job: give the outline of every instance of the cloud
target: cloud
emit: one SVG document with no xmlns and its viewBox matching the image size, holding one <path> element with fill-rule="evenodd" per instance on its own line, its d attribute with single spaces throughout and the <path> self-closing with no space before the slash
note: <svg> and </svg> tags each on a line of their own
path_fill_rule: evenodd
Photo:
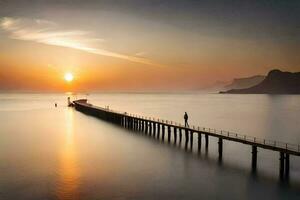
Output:
<svg viewBox="0 0 300 200">
<path fill-rule="evenodd" d="M 95 43 L 104 42 L 105 40 L 101 38 L 96 38 L 90 37 L 91 33 L 86 31 L 80 30 L 61 30 L 57 24 L 53 22 L 45 20 L 37 19 L 33 20 L 31 19 L 17 18 L 5 17 L 0 20 L 0 27 L 8 33 L 9 38 L 20 40 L 30 41 L 49 45 L 65 47 L 79 50 L 94 54 L 117 58 L 127 60 L 133 62 L 155 66 L 163 66 L 148 59 L 137 56 L 139 55 L 133 56 L 127 55 L 114 52 L 110 51 L 100 48 L 95 47 L 90 43 Z"/>
<path fill-rule="evenodd" d="M 134 56 L 141 57 L 145 57 L 147 53 L 145 52 L 138 52 L 134 54 L 136 55 Z"/>
</svg>

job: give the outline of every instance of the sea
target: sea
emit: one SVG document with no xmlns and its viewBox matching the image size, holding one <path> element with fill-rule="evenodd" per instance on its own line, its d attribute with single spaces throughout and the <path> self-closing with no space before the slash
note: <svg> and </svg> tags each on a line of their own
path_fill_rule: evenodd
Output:
<svg viewBox="0 0 300 200">
<path fill-rule="evenodd" d="M 258 148 L 257 172 L 251 171 L 251 146 L 224 140 L 222 161 L 218 160 L 218 139 L 209 137 L 209 146 L 206 150 L 204 138 L 200 152 L 196 148 L 187 151 L 182 145 L 164 142 L 144 134 L 139 134 L 116 125 L 87 115 L 67 106 L 67 96 L 73 100 L 87 97 L 89 103 L 114 110 L 142 116 L 174 121 L 183 124 L 184 111 L 188 113 L 190 126 L 211 128 L 255 137 L 298 145 L 300 141 L 300 95 L 271 95 L 207 94 L 192 92 L 184 93 L 111 93 L 71 94 L 67 93 L 51 94 L 27 93 L 0 93 L 0 200 L 94 200 L 103 199 L 111 200 L 136 199 L 140 200 L 165 199 L 175 200 L 180 199 L 259 199 L 300 199 L 300 157 L 290 156 L 290 179 L 285 181 L 279 180 L 279 153 L 265 149 Z"/>
</svg>

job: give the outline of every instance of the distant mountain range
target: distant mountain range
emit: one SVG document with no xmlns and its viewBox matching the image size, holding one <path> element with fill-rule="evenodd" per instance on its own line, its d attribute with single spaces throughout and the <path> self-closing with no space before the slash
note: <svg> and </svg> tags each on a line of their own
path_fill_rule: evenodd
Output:
<svg viewBox="0 0 300 200">
<path fill-rule="evenodd" d="M 268 75 L 264 79 L 261 76 L 258 80 L 262 78 L 263 80 L 253 86 L 246 88 L 240 89 L 242 88 L 235 88 L 220 92 L 221 93 L 242 94 L 300 94 L 300 72 L 295 73 L 287 72 L 283 72 L 279 70 L 273 70 L 268 73 Z"/>
<path fill-rule="evenodd" d="M 221 91 L 225 91 L 233 89 L 239 89 L 248 88 L 253 86 L 259 83 L 263 80 L 264 80 L 265 76 L 260 75 L 256 75 L 256 76 L 247 77 L 243 78 L 236 78 L 229 82 L 230 81 L 224 82 L 226 81 L 216 81 L 215 83 L 208 87 L 204 88 L 197 88 L 197 90 L 199 90 L 203 92 L 215 93 Z"/>
<path fill-rule="evenodd" d="M 256 85 L 263 81 L 265 78 L 265 76 L 259 75 L 255 75 L 257 76 L 253 76 L 244 78 L 237 78 L 233 80 L 231 84 L 227 85 L 222 89 L 225 90 L 240 89 L 248 88 Z"/>
</svg>

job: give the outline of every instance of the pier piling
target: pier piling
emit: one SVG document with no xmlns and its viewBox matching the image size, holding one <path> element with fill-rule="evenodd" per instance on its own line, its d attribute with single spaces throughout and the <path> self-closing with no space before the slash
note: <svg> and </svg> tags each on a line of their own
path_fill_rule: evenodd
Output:
<svg viewBox="0 0 300 200">
<path fill-rule="evenodd" d="M 149 129 L 148 121 L 145 121 L 145 134 L 148 135 L 148 127 Z"/>
<path fill-rule="evenodd" d="M 177 142 L 177 128 L 175 126 L 173 130 L 174 134 L 174 144 L 178 143 Z"/>
<path fill-rule="evenodd" d="M 166 140 L 165 139 L 165 125 L 162 124 L 162 141 Z"/>
<path fill-rule="evenodd" d="M 160 137 L 160 123 L 158 123 L 157 126 L 157 139 L 161 138 Z"/>
<path fill-rule="evenodd" d="M 140 119 L 138 119 L 138 131 L 141 132 L 142 132 L 142 120 Z"/>
<path fill-rule="evenodd" d="M 200 132 L 198 134 L 198 152 L 202 151 L 201 150 L 201 141 L 202 143 L 201 139 L 202 141 L 202 136 Z"/>
<path fill-rule="evenodd" d="M 218 146 L 219 160 L 222 160 L 223 150 L 223 140 L 224 139 L 220 138 L 219 137 Z"/>
<path fill-rule="evenodd" d="M 193 131 L 190 131 L 190 147 L 192 151 L 193 148 Z"/>
<path fill-rule="evenodd" d="M 149 125 L 149 136 L 152 136 L 152 124 L 153 124 L 150 120 Z"/>
<path fill-rule="evenodd" d="M 187 150 L 189 138 L 189 133 L 188 129 L 185 129 L 185 147 Z"/>
<path fill-rule="evenodd" d="M 145 120 L 142 120 L 142 132 L 145 132 Z"/>
<path fill-rule="evenodd" d="M 282 152 L 280 152 L 280 156 L 279 161 L 280 161 L 279 172 L 280 179 L 283 180 L 284 178 L 284 153 Z"/>
<path fill-rule="evenodd" d="M 209 138 L 208 134 L 205 134 L 205 148 L 208 149 L 209 142 Z"/>
<path fill-rule="evenodd" d="M 182 141 L 182 130 L 183 129 L 179 128 L 179 141 L 180 145 Z"/>
<path fill-rule="evenodd" d="M 289 178 L 290 168 L 290 155 L 286 153 L 285 156 L 285 177 L 288 181 Z"/>
<path fill-rule="evenodd" d="M 168 128 L 168 143 L 170 143 L 171 139 L 171 127 L 170 126 L 166 127 Z"/>
<path fill-rule="evenodd" d="M 257 166 L 257 146 L 254 146 L 253 144 L 252 149 L 252 172 L 256 172 Z"/>
</svg>

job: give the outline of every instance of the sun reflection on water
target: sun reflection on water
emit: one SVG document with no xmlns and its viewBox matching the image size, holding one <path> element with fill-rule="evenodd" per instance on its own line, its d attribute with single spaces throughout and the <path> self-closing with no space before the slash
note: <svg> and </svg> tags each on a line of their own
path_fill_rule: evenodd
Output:
<svg viewBox="0 0 300 200">
<path fill-rule="evenodd" d="M 65 134 L 63 140 L 63 144 L 60 155 L 59 175 L 58 188 L 57 193 L 58 199 L 64 200 L 73 199 L 79 199 L 78 191 L 79 181 L 79 174 L 77 157 L 76 152 L 76 145 L 74 141 L 73 118 L 73 109 L 65 109 L 66 125 L 66 129 Z"/>
</svg>

